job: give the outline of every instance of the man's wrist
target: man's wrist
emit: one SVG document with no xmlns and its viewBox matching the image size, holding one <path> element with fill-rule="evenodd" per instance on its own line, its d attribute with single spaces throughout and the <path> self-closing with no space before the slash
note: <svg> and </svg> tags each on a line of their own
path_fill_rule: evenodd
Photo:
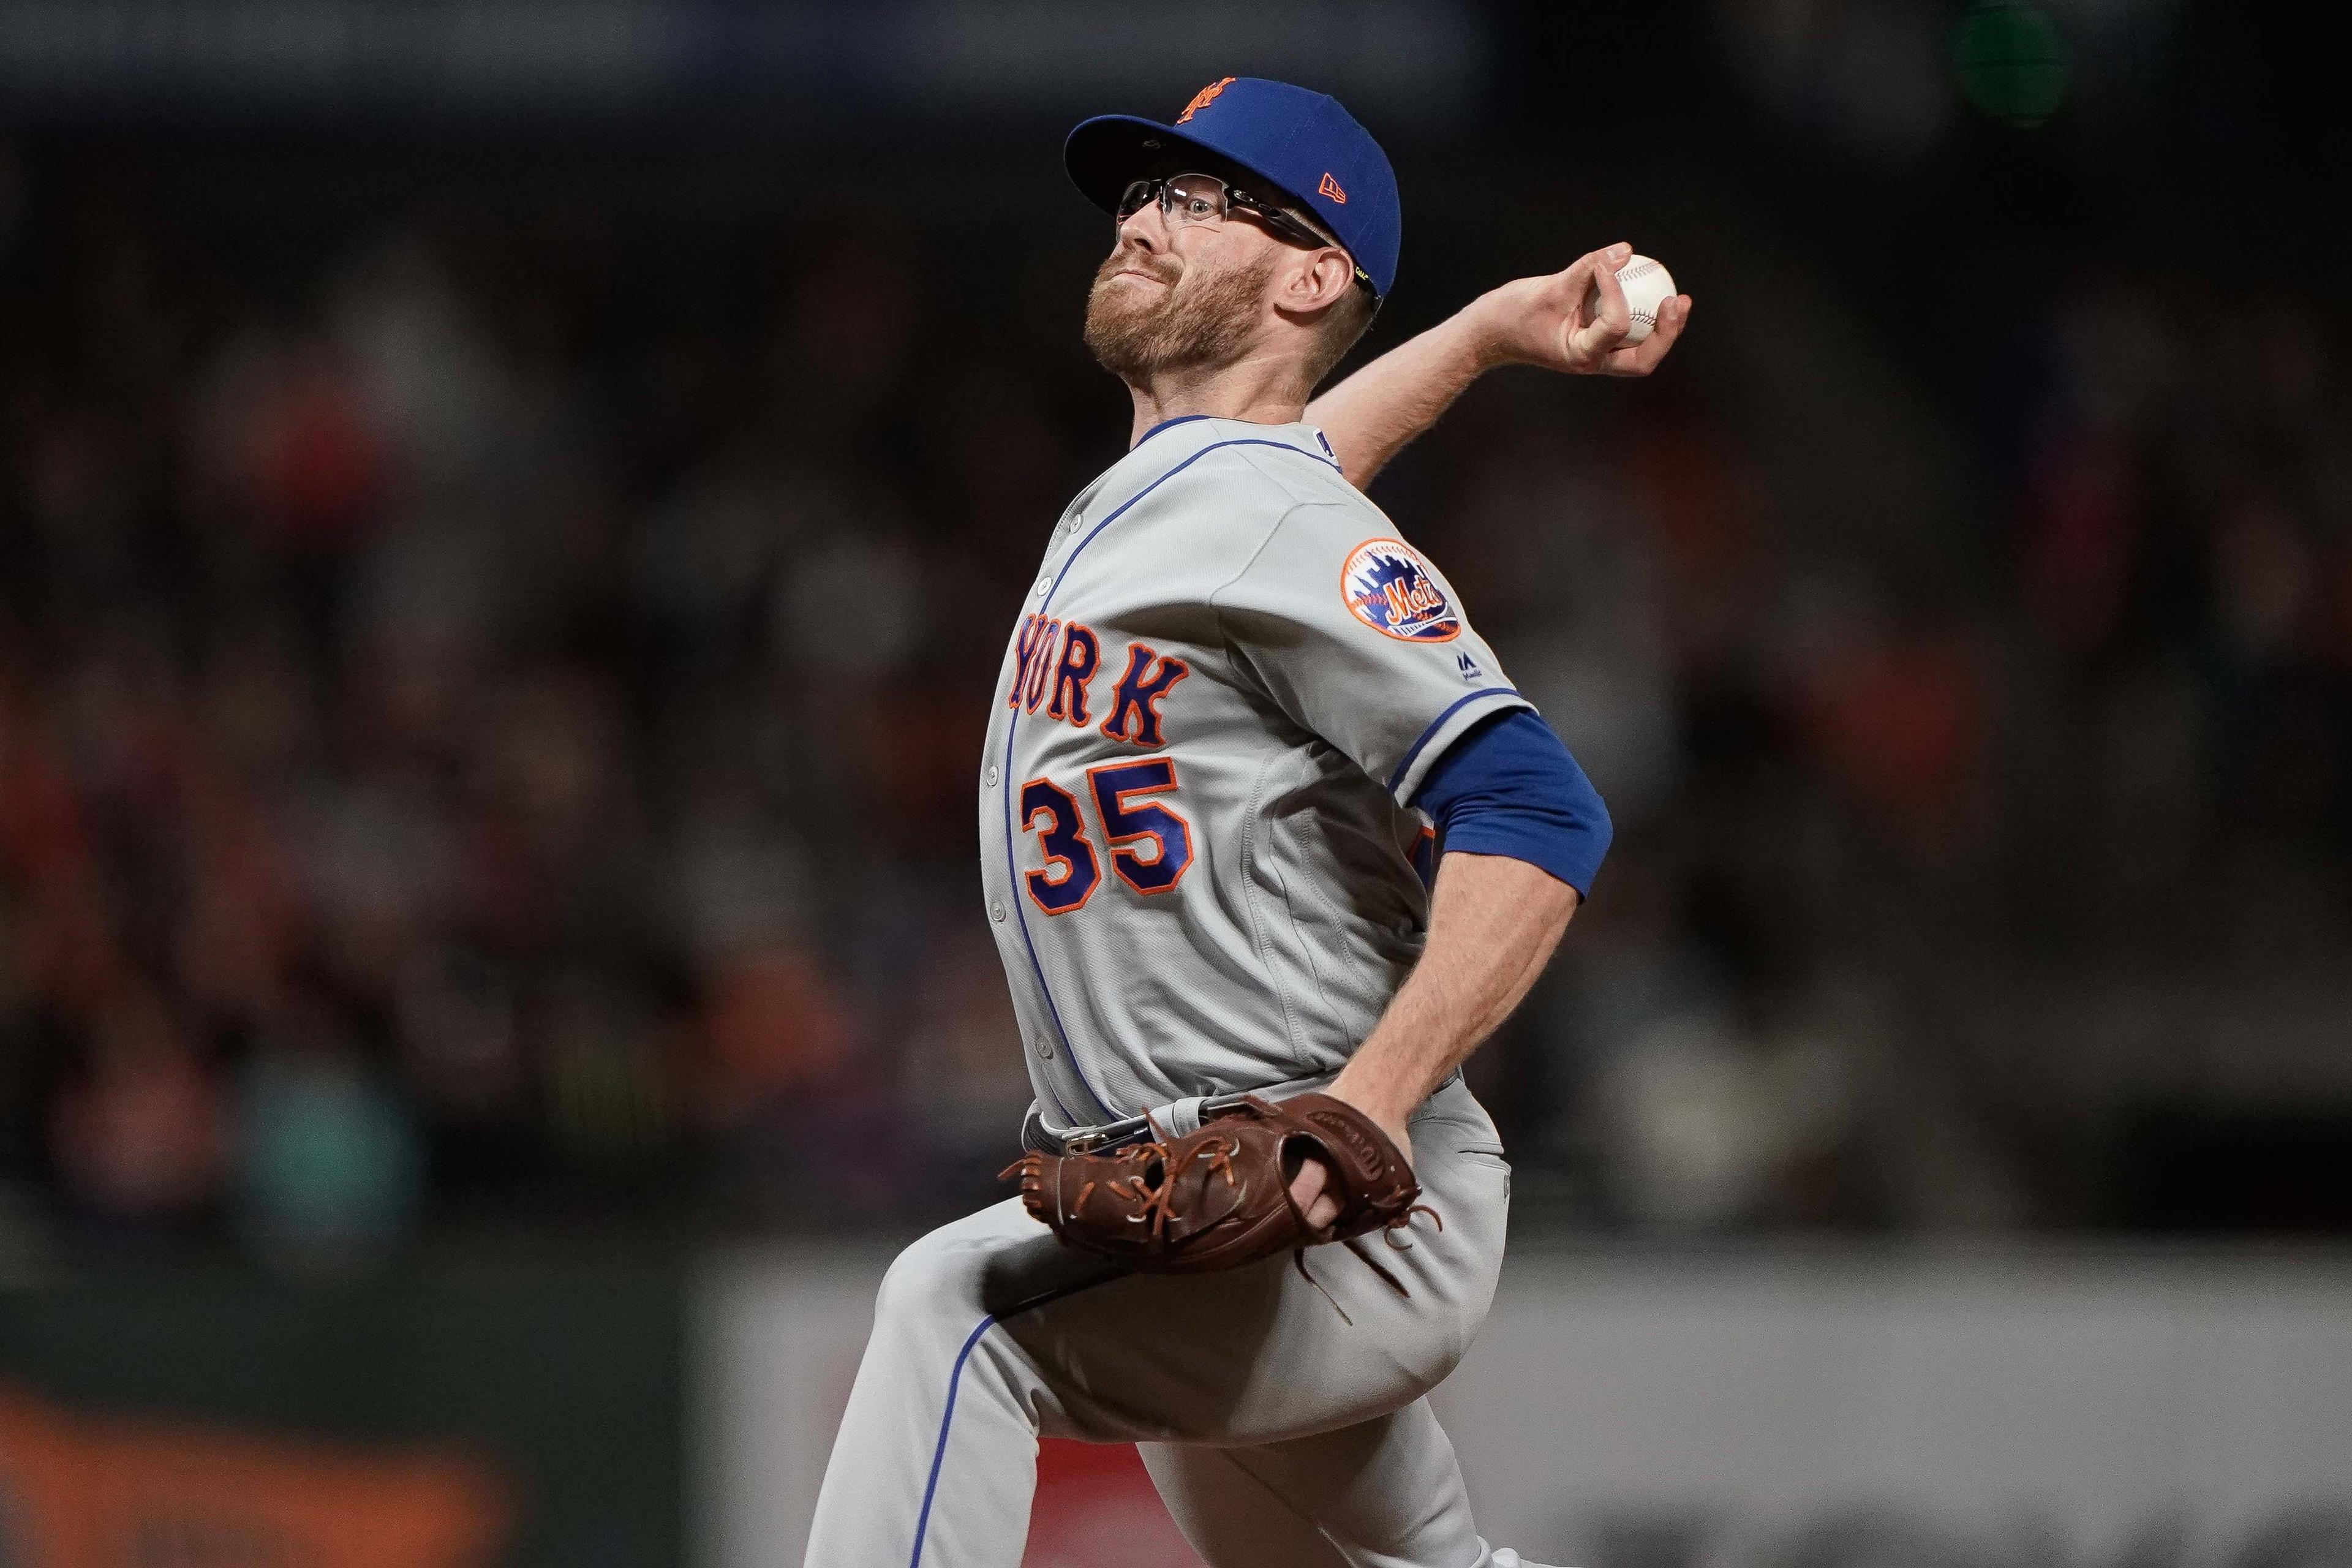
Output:
<svg viewBox="0 0 2352 1568">
<path fill-rule="evenodd" d="M 1516 324 L 1497 299 L 1497 291 L 1490 290 L 1475 298 L 1437 330 L 1454 331 L 1459 341 L 1454 347 L 1470 378 L 1520 361 L 1510 328 Z"/>
<path fill-rule="evenodd" d="M 1499 356 L 1506 352 L 1486 317 L 1479 311 L 1480 301 L 1475 300 L 1424 331 L 1417 342 L 1433 351 L 1439 376 L 1456 396 L 1486 372 L 1507 361 Z"/>
<path fill-rule="evenodd" d="M 1393 1103 L 1398 1095 L 1388 1090 L 1393 1087 L 1368 1081 L 1369 1075 L 1358 1072 L 1352 1063 L 1334 1079 L 1328 1092 L 1353 1106 L 1384 1128 L 1396 1131 L 1403 1131 L 1418 1101 L 1401 1105 Z"/>
</svg>

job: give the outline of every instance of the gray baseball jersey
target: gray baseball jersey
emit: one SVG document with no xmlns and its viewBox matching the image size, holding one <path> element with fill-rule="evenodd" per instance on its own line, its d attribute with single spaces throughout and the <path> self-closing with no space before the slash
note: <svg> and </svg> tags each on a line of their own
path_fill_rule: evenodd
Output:
<svg viewBox="0 0 2352 1568">
<path fill-rule="evenodd" d="M 1160 426 L 1085 491 L 1060 521 L 1002 671 L 980 784 L 985 889 L 1046 1121 L 1066 1131 L 1223 1091 L 1271 1087 L 1336 1070 L 1371 1028 L 1423 946 L 1428 900 L 1415 860 L 1427 829 L 1407 803 L 1444 750 L 1481 718 L 1522 702 L 1465 621 L 1452 588 L 1341 476 L 1313 428 L 1197 419 Z M 1012 1197 L 913 1243 L 890 1268 L 811 1524 L 808 1568 L 1017 1568 L 1027 1532 L 1039 1436 L 1137 1444 L 1188 1542 L 1214 1568 L 1524 1568 L 1520 1557 L 1477 1537 L 1454 1454 L 1426 1398 L 1475 1338 L 1496 1289 L 1507 1223 L 1510 1173 L 1491 1120 L 1457 1079 L 1418 1106 L 1408 1128 L 1428 1217 L 1388 1243 L 1381 1268 L 1338 1246 L 1202 1277 L 1134 1274 L 1068 1248 Z"/>
<path fill-rule="evenodd" d="M 1422 949 L 1427 916 L 1425 820 L 1408 805 L 1432 764 L 1469 726 L 1507 708 L 1524 706 L 1442 574 L 1346 479 L 1318 430 L 1201 417 L 1160 426 L 1081 493 L 1058 522 L 1001 670 L 981 775 L 980 818 L 986 905 L 1007 972 L 1041 1113 L 1055 1128 L 1099 1124 L 1190 1097 L 1267 1086 L 1336 1071 L 1377 1021 Z"/>
</svg>

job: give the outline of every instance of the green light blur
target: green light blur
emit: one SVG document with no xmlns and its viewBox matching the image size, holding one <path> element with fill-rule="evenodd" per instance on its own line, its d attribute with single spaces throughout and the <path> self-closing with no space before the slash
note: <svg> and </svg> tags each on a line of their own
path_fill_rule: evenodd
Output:
<svg viewBox="0 0 2352 1568">
<path fill-rule="evenodd" d="M 2068 83 L 2064 45 L 2053 23 L 2042 10 L 2024 5 L 1988 4 L 1972 8 L 1958 27 L 1954 65 L 1964 97 L 1980 111 L 2010 126 L 2029 130 L 2045 123 L 2063 101 Z"/>
</svg>

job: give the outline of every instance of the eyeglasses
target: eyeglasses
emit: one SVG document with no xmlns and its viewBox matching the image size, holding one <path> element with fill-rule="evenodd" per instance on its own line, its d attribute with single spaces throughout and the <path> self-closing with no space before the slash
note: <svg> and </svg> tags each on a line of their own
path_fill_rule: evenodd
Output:
<svg viewBox="0 0 2352 1568">
<path fill-rule="evenodd" d="M 1251 212 L 1273 234 L 1304 247 L 1319 247 L 1335 243 L 1278 207 L 1210 174 L 1186 174 L 1162 178 L 1133 180 L 1125 189 L 1116 209 L 1116 222 L 1120 225 L 1155 199 L 1164 219 L 1171 225 L 1221 223 L 1233 207 Z M 1355 281 L 1369 290 L 1372 284 L 1361 267 L 1353 268 Z"/>
</svg>

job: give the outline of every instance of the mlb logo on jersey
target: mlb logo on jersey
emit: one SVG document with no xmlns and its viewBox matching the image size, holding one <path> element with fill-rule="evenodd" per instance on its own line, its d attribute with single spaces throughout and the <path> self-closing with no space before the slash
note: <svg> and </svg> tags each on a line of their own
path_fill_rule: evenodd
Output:
<svg viewBox="0 0 2352 1568">
<path fill-rule="evenodd" d="M 1374 539 L 1359 545 L 1347 558 L 1341 575 L 1341 594 L 1351 613 L 1367 626 L 1402 641 L 1450 642 L 1461 634 L 1464 624 L 1428 565 L 1410 546 L 1396 539 Z"/>
</svg>

